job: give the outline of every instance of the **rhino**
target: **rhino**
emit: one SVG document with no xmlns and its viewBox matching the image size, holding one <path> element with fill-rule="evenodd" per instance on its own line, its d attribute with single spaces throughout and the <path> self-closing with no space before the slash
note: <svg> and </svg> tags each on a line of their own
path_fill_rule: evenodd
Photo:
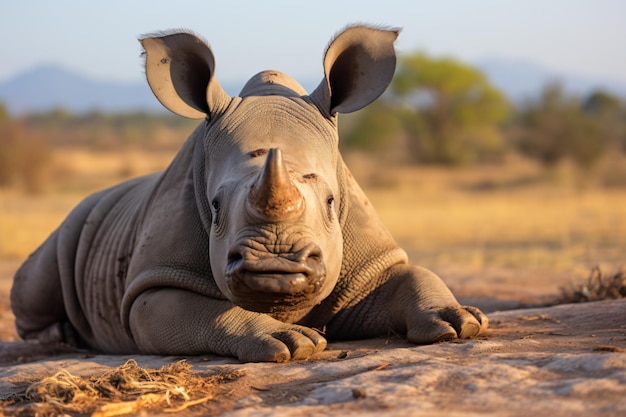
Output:
<svg viewBox="0 0 626 417">
<path fill-rule="evenodd" d="M 133 179 L 86 197 L 16 272 L 10 296 L 19 336 L 45 343 L 63 342 L 111 354 L 226 355 L 245 362 L 303 360 L 325 349 L 328 340 L 367 339 L 397 333 L 416 345 L 475 336 L 488 327 L 488 319 L 478 308 L 460 305 L 443 281 L 431 271 L 408 263 L 407 255 L 395 242 L 339 154 L 338 113 L 351 113 L 368 105 L 383 93 L 393 77 L 397 59 L 394 46 L 399 30 L 352 25 L 333 38 L 323 57 L 324 78 L 310 95 L 295 80 L 278 71 L 264 71 L 249 79 L 237 97 L 228 96 L 215 78 L 215 58 L 208 44 L 190 31 L 173 31 L 141 37 L 147 80 L 157 99 L 168 109 L 182 117 L 203 119 L 164 172 Z"/>
</svg>

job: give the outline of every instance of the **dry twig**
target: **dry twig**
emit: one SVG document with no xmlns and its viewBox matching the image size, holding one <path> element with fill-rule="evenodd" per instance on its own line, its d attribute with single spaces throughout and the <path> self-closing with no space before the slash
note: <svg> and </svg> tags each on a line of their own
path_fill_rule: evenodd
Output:
<svg viewBox="0 0 626 417">
<path fill-rule="evenodd" d="M 603 300 L 608 299 L 618 299 L 626 297 L 626 268 L 619 271 L 612 276 L 604 274 L 600 267 L 596 266 L 592 270 L 586 283 L 576 285 L 572 284 L 566 288 L 561 288 L 561 298 L 560 303 L 572 303 Z"/>
<path fill-rule="evenodd" d="M 158 409 L 164 412 L 177 412 L 210 400 L 216 385 L 239 378 L 244 374 L 240 370 L 206 377 L 200 376 L 193 372 L 189 363 L 181 361 L 164 366 L 158 370 L 140 367 L 132 358 L 122 365 L 98 376 L 84 377 L 73 375 L 66 370 L 62 370 L 29 386 L 24 395 L 11 409 L 17 415 L 25 409 L 32 409 L 35 403 L 38 416 L 57 415 L 61 413 L 73 412 L 83 414 L 91 413 L 95 417 L 113 417 L 136 412 L 142 409 Z"/>
</svg>

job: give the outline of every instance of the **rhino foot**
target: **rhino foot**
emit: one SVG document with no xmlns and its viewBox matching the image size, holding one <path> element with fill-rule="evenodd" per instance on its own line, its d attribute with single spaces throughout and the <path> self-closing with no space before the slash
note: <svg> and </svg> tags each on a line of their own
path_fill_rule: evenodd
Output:
<svg viewBox="0 0 626 417">
<path fill-rule="evenodd" d="M 407 337 L 410 342 L 418 344 L 424 344 L 455 339 L 466 339 L 475 337 L 488 327 L 488 317 L 477 308 L 469 306 L 458 306 L 454 307 L 435 308 L 415 313 L 411 317 L 407 331 Z"/>
<path fill-rule="evenodd" d="M 308 358 L 315 354 L 324 350 L 327 344 L 325 338 L 315 331 L 309 328 L 295 325 L 286 325 L 281 323 L 277 323 L 276 328 L 265 333 L 247 335 L 238 341 L 239 345 L 236 353 L 239 360 L 246 362 L 285 362 L 291 360 L 300 360 Z"/>
<path fill-rule="evenodd" d="M 34 339 L 43 345 L 49 345 L 61 343 L 76 347 L 86 347 L 79 335 L 69 322 L 64 321 L 54 323 L 38 331 L 30 331 L 18 330 L 21 337 L 26 340 L 30 339 Z"/>
</svg>

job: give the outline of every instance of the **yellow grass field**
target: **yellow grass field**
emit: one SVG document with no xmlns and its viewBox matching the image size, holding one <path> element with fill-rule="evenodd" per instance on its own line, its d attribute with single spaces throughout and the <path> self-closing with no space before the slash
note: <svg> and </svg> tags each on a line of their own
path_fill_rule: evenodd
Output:
<svg viewBox="0 0 626 417">
<path fill-rule="evenodd" d="M 598 264 L 604 265 L 610 272 L 626 263 L 626 192 L 625 188 L 581 187 L 566 181 L 535 181 L 538 168 L 518 163 L 508 166 L 461 168 L 452 170 L 412 167 L 379 167 L 375 162 L 349 158 L 347 162 L 396 239 L 409 253 L 411 261 L 439 271 L 462 271 L 467 274 L 479 274 L 487 270 L 503 270 L 566 275 L 572 278 L 584 278 L 589 269 Z M 95 153 L 83 150 L 65 150 L 55 155 L 55 176 L 49 181 L 48 191 L 41 195 L 26 195 L 17 191 L 0 190 L 0 259 L 23 260 L 54 230 L 73 207 L 89 193 L 130 177 L 163 169 L 174 155 L 170 152 L 110 151 Z"/>
</svg>

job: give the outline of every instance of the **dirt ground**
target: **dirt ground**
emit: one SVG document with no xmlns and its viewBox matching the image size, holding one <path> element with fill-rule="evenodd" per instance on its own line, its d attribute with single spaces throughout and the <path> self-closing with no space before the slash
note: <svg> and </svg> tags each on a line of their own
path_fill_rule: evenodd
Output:
<svg viewBox="0 0 626 417">
<path fill-rule="evenodd" d="M 570 278 L 555 276 L 537 276 L 511 271 L 478 271 L 450 268 L 445 272 L 446 280 L 462 302 L 471 302 L 489 312 L 490 327 L 487 333 L 476 340 L 451 342 L 425 346 L 412 346 L 398 337 L 342 343 L 330 343 L 327 350 L 312 360 L 281 364 L 242 364 L 231 358 L 208 356 L 186 358 L 197 372 L 236 372 L 239 377 L 215 386 L 212 399 L 184 410 L 184 415 L 281 416 L 342 415 L 481 416 L 498 415 L 523 416 L 582 415 L 610 416 L 626 414 L 626 300 L 608 301 L 529 308 L 532 303 L 538 304 L 557 297 L 559 285 L 566 285 Z M 75 375 L 95 376 L 122 364 L 130 357 L 79 352 L 60 346 L 45 348 L 37 344 L 20 341 L 15 333 L 8 297 L 13 273 L 20 263 L 16 261 L 2 261 L 0 268 L 0 398 L 7 401 L 22 393 L 29 384 L 64 369 Z M 148 356 L 134 356 L 140 366 L 157 368 L 184 358 Z M 17 408 L 8 406 L 0 414 L 17 416 Z M 37 408 L 27 408 L 21 415 L 35 415 Z M 150 410 L 148 415 L 173 415 L 162 411 Z"/>
</svg>

